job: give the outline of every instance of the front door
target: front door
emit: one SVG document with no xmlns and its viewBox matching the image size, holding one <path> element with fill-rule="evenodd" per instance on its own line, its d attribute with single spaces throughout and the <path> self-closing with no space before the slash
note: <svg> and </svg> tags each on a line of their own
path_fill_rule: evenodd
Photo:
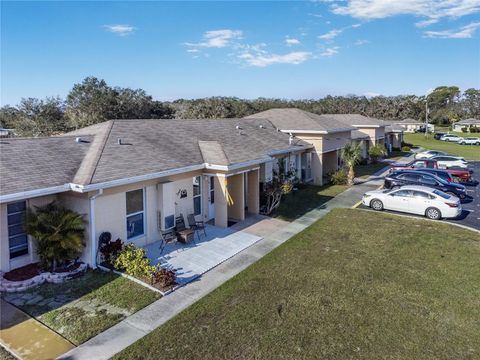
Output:
<svg viewBox="0 0 480 360">
<path fill-rule="evenodd" d="M 214 179 L 213 177 L 209 177 L 208 194 L 208 220 L 214 219 L 215 217 L 215 210 L 214 191 Z"/>
</svg>

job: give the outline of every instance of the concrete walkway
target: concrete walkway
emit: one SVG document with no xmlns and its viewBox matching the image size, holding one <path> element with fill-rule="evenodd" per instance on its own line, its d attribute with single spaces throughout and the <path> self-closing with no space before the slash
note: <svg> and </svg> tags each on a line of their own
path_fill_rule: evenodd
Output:
<svg viewBox="0 0 480 360">
<path fill-rule="evenodd" d="M 333 208 L 350 208 L 357 203 L 365 192 L 376 188 L 382 183 L 381 178 L 353 186 L 326 203 L 290 223 L 280 222 L 276 219 L 264 218 L 259 220 L 266 222 L 263 226 L 259 223 L 251 225 L 254 232 L 258 234 L 259 228 L 268 228 L 270 220 L 277 225 L 273 231 L 263 237 L 263 240 L 259 241 L 223 263 L 207 272 L 196 280 L 170 294 L 141 310 L 114 326 L 60 357 L 60 359 L 107 359 L 124 349 L 166 322 L 237 274 L 289 239 L 328 213 Z M 245 232 L 249 232 L 248 227 L 241 230 Z"/>
<path fill-rule="evenodd" d="M 54 359 L 58 356 L 74 348 L 73 344 L 68 341 L 39 322 L 12 305 L 0 298 L 0 343 L 12 353 L 19 358 L 26 360 L 39 360 Z"/>
</svg>

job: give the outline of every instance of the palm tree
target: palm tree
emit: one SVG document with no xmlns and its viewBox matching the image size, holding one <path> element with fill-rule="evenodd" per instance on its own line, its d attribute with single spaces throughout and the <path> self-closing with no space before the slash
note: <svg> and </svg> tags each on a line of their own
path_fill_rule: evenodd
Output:
<svg viewBox="0 0 480 360">
<path fill-rule="evenodd" d="M 355 175 L 354 170 L 354 166 L 360 162 L 361 158 L 361 149 L 360 144 L 349 144 L 345 145 L 341 152 L 341 157 L 344 163 L 348 170 L 347 178 L 348 180 L 348 185 L 353 185 Z"/>
<path fill-rule="evenodd" d="M 49 268 L 55 271 L 58 265 L 75 258 L 81 253 L 85 245 L 84 242 L 85 221 L 82 215 L 61 206 L 54 202 L 41 207 L 35 207 L 35 211 L 27 210 L 26 227 L 26 232 L 37 240 L 37 252 L 44 267 Z"/>
</svg>

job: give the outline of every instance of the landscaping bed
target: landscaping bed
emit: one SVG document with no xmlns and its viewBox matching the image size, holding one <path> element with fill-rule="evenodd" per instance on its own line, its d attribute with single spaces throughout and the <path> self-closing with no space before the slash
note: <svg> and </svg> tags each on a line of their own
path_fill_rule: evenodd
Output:
<svg viewBox="0 0 480 360">
<path fill-rule="evenodd" d="M 16 357 L 15 357 L 9 352 L 1 346 L 0 347 L 0 360 L 16 360 Z"/>
<path fill-rule="evenodd" d="M 480 234 L 445 224 L 353 209 L 334 209 L 328 215 L 288 241 L 172 319 L 117 355 L 116 359 L 213 359 L 275 359 L 279 358 L 378 359 L 382 358 L 403 359 L 476 359 L 480 351 L 479 277 Z"/>
<path fill-rule="evenodd" d="M 2 294 L 3 298 L 40 321 L 76 345 L 80 344 L 117 323 L 132 314 L 156 300 L 160 298 L 159 294 L 118 275 L 97 270 L 88 270 L 85 275 L 60 284 L 51 284 L 47 283 L 21 293 L 12 293 Z"/>
</svg>

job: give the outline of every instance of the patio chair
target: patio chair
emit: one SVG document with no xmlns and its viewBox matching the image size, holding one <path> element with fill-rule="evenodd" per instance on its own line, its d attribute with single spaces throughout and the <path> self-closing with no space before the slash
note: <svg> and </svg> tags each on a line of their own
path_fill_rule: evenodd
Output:
<svg viewBox="0 0 480 360">
<path fill-rule="evenodd" d="M 194 230 L 192 229 L 188 229 L 186 228 L 184 218 L 182 214 L 180 214 L 175 220 L 176 225 L 175 230 L 176 230 L 177 240 L 185 244 L 194 241 Z"/>
<path fill-rule="evenodd" d="M 200 235 L 199 231 L 203 230 L 205 237 L 206 235 L 206 230 L 204 221 L 202 221 L 196 220 L 194 214 L 190 214 L 188 215 L 187 216 L 187 220 L 190 228 L 196 232 L 199 240 L 200 240 Z"/>
<path fill-rule="evenodd" d="M 164 249 L 167 244 L 177 241 L 177 237 L 174 229 L 169 229 L 171 230 L 161 231 L 161 236 L 162 238 L 160 246 L 160 254 L 162 254 Z"/>
</svg>

